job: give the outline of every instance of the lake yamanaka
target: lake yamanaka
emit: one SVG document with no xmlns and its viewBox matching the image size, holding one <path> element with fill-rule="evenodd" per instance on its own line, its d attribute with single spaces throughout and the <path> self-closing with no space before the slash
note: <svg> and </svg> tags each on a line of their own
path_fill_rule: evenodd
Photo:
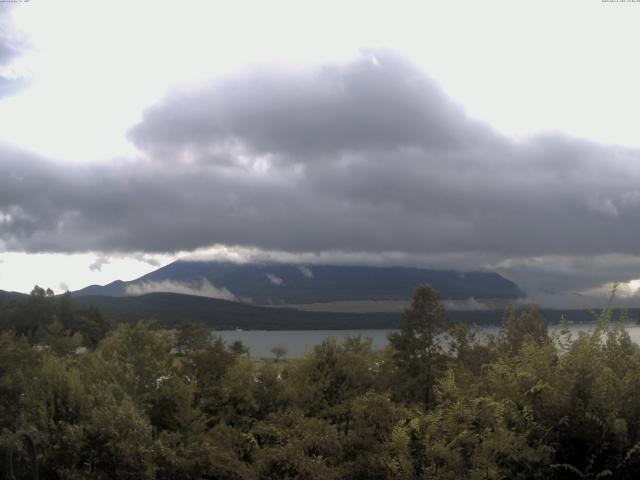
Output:
<svg viewBox="0 0 640 480">
<path fill-rule="evenodd" d="M 329 337 L 333 337 L 338 341 L 342 341 L 345 337 L 360 335 L 364 338 L 371 338 L 375 349 L 383 348 L 388 342 L 387 335 L 398 330 L 384 330 L 297 330 L 275 331 L 246 330 L 220 331 L 214 332 L 223 338 L 227 344 L 239 340 L 250 349 L 250 356 L 255 357 L 272 357 L 271 349 L 276 346 L 286 348 L 290 357 L 297 357 Z M 569 330 L 574 338 L 580 332 L 588 332 L 594 328 L 595 324 L 571 324 Z M 640 344 L 640 325 L 628 324 L 626 328 L 630 335 L 632 341 Z M 480 335 L 495 335 L 499 330 L 499 326 L 486 326 L 477 328 Z M 550 334 L 561 327 L 552 324 L 549 328 Z"/>
</svg>

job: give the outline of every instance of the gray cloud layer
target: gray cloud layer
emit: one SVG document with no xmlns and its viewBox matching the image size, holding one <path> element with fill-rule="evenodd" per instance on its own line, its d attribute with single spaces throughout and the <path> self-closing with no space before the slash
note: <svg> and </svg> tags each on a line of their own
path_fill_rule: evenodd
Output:
<svg viewBox="0 0 640 480">
<path fill-rule="evenodd" d="M 470 144 L 478 146 L 495 140 L 484 126 L 467 118 L 461 108 L 455 105 L 421 72 L 398 56 L 378 53 L 367 55 L 358 61 L 345 65 L 326 65 L 313 71 L 286 71 L 270 69 L 255 70 L 243 76 L 222 80 L 196 91 L 175 92 L 158 105 L 146 111 L 143 122 L 131 131 L 130 138 L 142 149 L 152 152 L 156 158 L 166 156 L 171 161 L 185 157 L 208 163 L 224 163 L 230 160 L 228 154 L 234 147 L 253 156 L 271 155 L 274 160 L 289 163 L 300 163 L 336 161 L 346 154 L 393 152 L 399 148 L 445 151 L 462 148 Z"/>
<path fill-rule="evenodd" d="M 175 91 L 145 112 L 142 122 L 128 133 L 144 158 L 78 166 L 52 162 L 5 146 L 0 148 L 0 248 L 6 250 L 49 251 L 136 251 L 159 252 L 188 250 L 217 243 L 286 251 L 403 252 L 410 256 L 460 256 L 470 265 L 499 264 L 500 260 L 513 259 L 501 268 L 517 270 L 528 257 L 565 258 L 640 254 L 640 151 L 550 134 L 517 141 L 502 136 L 483 123 L 468 117 L 462 108 L 447 98 L 433 81 L 414 66 L 391 52 L 368 52 L 352 62 L 302 70 L 256 69 L 189 91 Z"/>
</svg>

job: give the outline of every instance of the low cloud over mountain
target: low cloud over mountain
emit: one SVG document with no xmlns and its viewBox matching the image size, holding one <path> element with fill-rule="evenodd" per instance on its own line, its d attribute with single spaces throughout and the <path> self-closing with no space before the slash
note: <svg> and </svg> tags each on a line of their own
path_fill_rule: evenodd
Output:
<svg viewBox="0 0 640 480">
<path fill-rule="evenodd" d="M 125 294 L 132 296 L 142 295 L 159 292 L 168 293 L 174 293 L 197 296 L 234 301 L 238 301 L 235 295 L 225 288 L 219 288 L 211 284 L 208 280 L 203 278 L 198 282 L 185 282 L 166 280 L 156 282 L 152 281 L 143 282 L 127 285 L 125 289 Z"/>
</svg>

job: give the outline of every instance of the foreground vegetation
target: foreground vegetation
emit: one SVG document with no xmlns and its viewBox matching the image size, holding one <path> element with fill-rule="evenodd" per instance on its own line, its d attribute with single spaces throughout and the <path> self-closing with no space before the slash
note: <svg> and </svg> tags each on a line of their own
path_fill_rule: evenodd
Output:
<svg viewBox="0 0 640 480">
<path fill-rule="evenodd" d="M 39 464 L 43 479 L 424 479 L 635 478 L 640 469 L 640 351 L 608 309 L 600 315 L 594 331 L 572 338 L 566 333 L 548 334 L 545 320 L 535 311 L 520 314 L 508 309 L 499 335 L 482 341 L 464 325 L 451 324 L 436 292 L 426 285 L 415 290 L 411 306 L 404 313 L 400 331 L 390 336 L 389 347 L 375 352 L 367 339 L 326 340 L 302 358 L 286 360 L 284 351 L 276 351 L 274 359 L 252 361 L 241 345 L 227 346 L 200 324 L 186 323 L 172 333 L 145 322 L 110 329 L 98 311 L 74 305 L 69 297 L 54 297 L 39 289 L 23 302 L 13 302 L 0 307 L 0 322 L 5 330 L 0 335 L 0 429 L 29 431 L 40 451 Z M 0 449 L 8 448 L 9 434 L 0 437 Z M 448 335 L 449 342 L 439 342 L 442 334 Z"/>
</svg>

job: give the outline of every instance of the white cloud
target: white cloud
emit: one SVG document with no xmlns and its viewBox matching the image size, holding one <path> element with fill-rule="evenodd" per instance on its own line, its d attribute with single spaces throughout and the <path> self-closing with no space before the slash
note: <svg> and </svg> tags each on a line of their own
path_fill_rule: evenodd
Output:
<svg viewBox="0 0 640 480">
<path fill-rule="evenodd" d="M 478 311 L 489 310 L 495 307 L 486 304 L 477 300 L 473 297 L 463 300 L 447 300 L 443 301 L 445 308 L 449 311 Z"/>
<path fill-rule="evenodd" d="M 101 272 L 103 266 L 109 264 L 110 262 L 109 258 L 106 256 L 100 256 L 95 259 L 95 261 L 88 268 L 92 271 L 96 271 Z"/>
<path fill-rule="evenodd" d="M 134 256 L 135 259 L 141 262 L 147 263 L 149 265 L 155 267 L 160 267 L 161 265 L 161 260 L 156 257 L 155 256 L 143 253 L 141 253 Z"/>
<path fill-rule="evenodd" d="M 306 278 L 311 279 L 314 277 L 313 271 L 312 271 L 310 267 L 306 266 L 300 266 L 298 267 L 300 271 Z"/>
<path fill-rule="evenodd" d="M 203 278 L 199 283 L 194 283 L 175 281 L 170 280 L 142 282 L 126 286 L 125 295 L 136 296 L 159 292 L 184 294 L 232 301 L 238 301 L 237 297 L 227 289 L 223 287 L 219 288 L 215 286 L 206 279 Z"/>
<path fill-rule="evenodd" d="M 267 273 L 266 276 L 270 283 L 276 286 L 281 286 L 283 283 L 283 279 L 272 273 Z"/>
<path fill-rule="evenodd" d="M 136 258 L 135 252 L 130 255 L 109 255 L 110 261 L 110 266 L 101 270 L 90 270 L 87 266 L 95 262 L 96 257 L 102 256 L 100 252 L 71 254 L 49 253 L 2 252 L 0 256 L 0 290 L 16 291 L 26 293 L 30 292 L 35 284 L 56 289 L 62 280 L 71 292 L 93 284 L 103 285 L 118 279 L 128 281 L 138 278 L 156 269 Z M 156 256 L 165 265 L 174 259 L 170 256 Z"/>
</svg>

